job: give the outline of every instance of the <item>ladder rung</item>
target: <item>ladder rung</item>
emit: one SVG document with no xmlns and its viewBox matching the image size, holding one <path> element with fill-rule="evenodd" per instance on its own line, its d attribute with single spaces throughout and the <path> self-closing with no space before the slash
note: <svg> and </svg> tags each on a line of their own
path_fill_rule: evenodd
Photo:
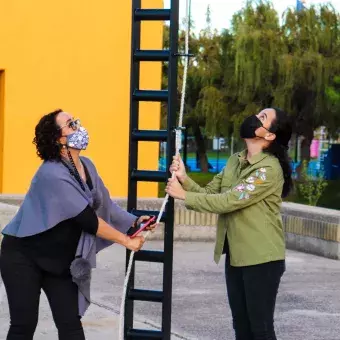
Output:
<svg viewBox="0 0 340 340">
<path fill-rule="evenodd" d="M 131 300 L 145 301 L 154 302 L 162 302 L 164 296 L 162 291 L 147 290 L 139 289 L 131 289 L 128 294 L 128 298 Z"/>
<path fill-rule="evenodd" d="M 170 20 L 171 16 L 171 10 L 169 9 L 136 9 L 135 12 L 134 17 L 136 21 L 146 20 L 151 21 L 166 21 Z"/>
<path fill-rule="evenodd" d="M 135 261 L 146 262 L 160 263 L 164 263 L 164 252 L 162 251 L 142 250 L 139 250 L 141 251 L 136 252 L 134 257 L 135 259 Z"/>
<path fill-rule="evenodd" d="M 150 340 L 155 339 L 162 340 L 163 338 L 163 333 L 160 331 L 147 330 L 135 329 L 129 329 L 127 333 L 127 339 L 130 340 L 138 339 L 139 340 Z"/>
<path fill-rule="evenodd" d="M 134 53 L 134 57 L 136 61 L 168 61 L 170 56 L 170 54 L 169 50 L 138 50 Z"/>
<path fill-rule="evenodd" d="M 159 214 L 159 211 L 147 210 L 142 210 L 132 209 L 131 214 L 132 214 L 138 217 L 143 216 L 156 216 L 156 218 Z M 164 212 L 163 213 L 160 221 L 163 222 L 167 221 L 166 220 L 166 211 Z"/>
<path fill-rule="evenodd" d="M 131 180 L 149 182 L 164 182 L 166 181 L 168 177 L 167 172 L 163 171 L 143 170 L 133 170 L 131 176 Z"/>
<path fill-rule="evenodd" d="M 139 101 L 148 101 L 163 102 L 167 102 L 168 100 L 168 91 L 166 90 L 135 90 L 133 94 L 133 99 Z"/>
<path fill-rule="evenodd" d="M 136 130 L 132 132 L 132 139 L 136 141 L 167 141 L 167 137 L 168 133 L 167 130 Z"/>
</svg>

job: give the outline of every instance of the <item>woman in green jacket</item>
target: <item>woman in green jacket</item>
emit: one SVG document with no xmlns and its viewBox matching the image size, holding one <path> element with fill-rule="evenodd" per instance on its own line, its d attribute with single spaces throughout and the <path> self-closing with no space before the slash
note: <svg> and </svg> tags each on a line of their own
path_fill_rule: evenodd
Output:
<svg viewBox="0 0 340 340">
<path fill-rule="evenodd" d="M 206 187 L 202 188 L 187 176 L 183 162 L 179 156 L 174 157 L 170 171 L 176 173 L 176 177 L 168 182 L 166 192 L 176 199 L 184 200 L 186 207 L 199 212 L 209 212 L 219 214 L 215 250 L 215 261 L 218 262 L 222 254 L 226 252 L 226 279 L 228 298 L 232 314 L 236 340 L 276 340 L 274 325 L 274 313 L 276 298 L 280 281 L 285 269 L 285 239 L 280 211 L 282 197 L 286 197 L 292 187 L 291 168 L 287 152 L 292 129 L 288 115 L 280 109 L 269 108 L 245 119 L 240 128 L 240 135 L 246 142 L 246 150 L 231 156 L 226 166 Z"/>
</svg>

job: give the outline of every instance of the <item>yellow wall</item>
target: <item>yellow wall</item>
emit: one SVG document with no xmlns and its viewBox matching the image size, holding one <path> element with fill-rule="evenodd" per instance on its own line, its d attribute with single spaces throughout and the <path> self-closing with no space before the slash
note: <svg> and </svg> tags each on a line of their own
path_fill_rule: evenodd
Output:
<svg viewBox="0 0 340 340">
<path fill-rule="evenodd" d="M 1 91 L 5 73 L 4 120 L 0 122 L 0 132 L 3 124 L 3 133 L 0 138 L 0 190 L 4 193 L 25 193 L 40 162 L 36 155 L 32 140 L 34 136 L 34 128 L 41 116 L 57 108 L 61 108 L 79 118 L 90 132 L 90 145 L 85 154 L 93 159 L 112 196 L 127 196 L 130 68 L 131 1 L 102 0 L 98 2 L 87 0 L 61 0 L 57 1 L 35 0 L 0 0 L 0 70 L 4 70 L 0 79 L 0 119 L 1 117 Z M 155 49 L 162 47 L 162 24 L 157 22 L 143 24 L 142 35 L 142 46 Z M 155 103 L 143 103 L 141 107 L 140 126 L 147 129 L 159 129 L 160 105 Z M 142 65 L 141 88 L 159 89 L 161 81 L 161 65 L 157 63 Z M 158 159 L 158 143 L 140 146 L 139 163 L 141 169 L 157 169 Z M 157 183 L 141 183 L 138 188 L 139 196 L 150 197 L 157 195 Z M 143 0 L 143 7 L 154 8 L 162 8 L 163 0 Z M 3 153 L 1 150 L 3 138 Z"/>
<path fill-rule="evenodd" d="M 4 71 L 0 69 L 0 192 L 2 192 L 3 168 L 3 150 L 4 132 L 4 128 L 3 130 L 4 124 L 4 97 L 5 73 Z"/>
</svg>

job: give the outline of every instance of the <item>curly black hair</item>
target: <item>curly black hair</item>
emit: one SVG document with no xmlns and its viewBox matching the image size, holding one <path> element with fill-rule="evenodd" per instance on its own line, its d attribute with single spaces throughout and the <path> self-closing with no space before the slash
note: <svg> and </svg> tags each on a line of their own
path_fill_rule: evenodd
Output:
<svg viewBox="0 0 340 340">
<path fill-rule="evenodd" d="M 58 141 L 61 136 L 61 132 L 58 128 L 58 126 L 56 122 L 56 118 L 59 113 L 64 111 L 59 109 L 54 111 L 43 116 L 40 120 L 35 129 L 35 138 L 33 139 L 33 143 L 36 147 L 36 152 L 39 158 L 40 158 L 44 161 L 60 161 L 61 159 L 60 150 L 61 152 L 61 147 Z"/>
</svg>

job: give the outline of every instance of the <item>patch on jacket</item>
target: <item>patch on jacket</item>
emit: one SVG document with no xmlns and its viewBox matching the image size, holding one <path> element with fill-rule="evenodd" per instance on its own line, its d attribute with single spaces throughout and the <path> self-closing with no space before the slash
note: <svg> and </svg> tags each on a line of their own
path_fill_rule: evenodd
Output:
<svg viewBox="0 0 340 340">
<path fill-rule="evenodd" d="M 245 183 L 238 184 L 236 187 L 234 187 L 233 191 L 238 192 L 240 193 L 239 198 L 239 200 L 243 200 L 251 198 L 250 197 L 250 193 L 255 191 L 256 187 L 256 185 L 265 182 L 266 178 L 266 169 L 264 168 L 260 168 L 260 169 L 256 171 L 254 175 L 248 177 L 245 181 Z"/>
</svg>

